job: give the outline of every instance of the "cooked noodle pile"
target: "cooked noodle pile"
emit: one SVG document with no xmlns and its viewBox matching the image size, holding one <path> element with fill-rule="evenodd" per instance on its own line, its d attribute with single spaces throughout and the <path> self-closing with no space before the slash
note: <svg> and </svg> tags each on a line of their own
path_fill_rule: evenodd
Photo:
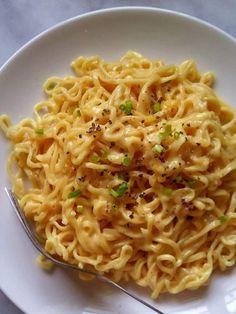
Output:
<svg viewBox="0 0 236 314">
<path fill-rule="evenodd" d="M 96 56 L 89 58 L 80 57 L 71 64 L 77 76 L 50 77 L 43 86 L 48 99 L 34 106 L 35 119 L 27 118 L 12 126 L 7 115 L 1 115 L 0 127 L 12 144 L 8 165 L 13 187 L 27 218 L 34 221 L 37 233 L 45 243 L 45 248 L 50 254 L 80 267 L 94 270 L 115 280 L 132 280 L 144 287 L 151 287 L 153 299 L 163 292 L 177 293 L 185 289 L 196 289 L 207 282 L 214 268 L 224 270 L 235 263 L 236 253 L 236 123 L 235 114 L 215 94 L 211 86 L 214 80 L 213 73 L 199 73 L 193 61 L 189 60 L 179 65 L 165 65 L 161 60 L 151 61 L 134 52 L 128 52 L 120 61 L 109 64 Z"/>
</svg>

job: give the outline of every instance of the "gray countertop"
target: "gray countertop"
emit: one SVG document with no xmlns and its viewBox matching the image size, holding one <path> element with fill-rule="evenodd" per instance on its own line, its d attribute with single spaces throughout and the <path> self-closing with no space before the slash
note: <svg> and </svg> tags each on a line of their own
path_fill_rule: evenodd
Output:
<svg viewBox="0 0 236 314">
<path fill-rule="evenodd" d="M 148 6 L 169 9 L 185 13 L 202 19 L 220 28 L 236 38 L 236 0 L 157 0 L 112 0 L 108 1 L 102 0 L 43 0 L 39 1 L 29 0 L 0 0 L 0 66 L 15 52 L 23 45 L 39 33 L 56 24 L 71 17 L 87 12 L 104 8 L 123 6 Z M 3 314 L 18 314 L 22 313 L 0 290 L 0 312 Z"/>
</svg>

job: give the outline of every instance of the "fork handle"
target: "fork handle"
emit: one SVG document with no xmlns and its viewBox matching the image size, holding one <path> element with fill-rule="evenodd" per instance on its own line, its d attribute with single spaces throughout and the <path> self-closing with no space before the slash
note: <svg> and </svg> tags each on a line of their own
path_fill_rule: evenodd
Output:
<svg viewBox="0 0 236 314">
<path fill-rule="evenodd" d="M 111 286 L 116 288 L 120 290 L 142 304 L 151 309 L 155 312 L 160 314 L 164 314 L 165 313 L 161 311 L 154 307 L 154 306 L 143 300 L 134 294 L 130 292 L 118 284 L 114 282 L 108 278 L 97 274 L 96 278 L 103 282 L 109 284 Z"/>
</svg>

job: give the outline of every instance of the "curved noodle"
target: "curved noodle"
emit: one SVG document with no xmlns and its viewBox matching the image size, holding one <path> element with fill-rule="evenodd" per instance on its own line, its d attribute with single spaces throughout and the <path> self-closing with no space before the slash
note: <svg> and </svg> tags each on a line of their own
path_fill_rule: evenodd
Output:
<svg viewBox="0 0 236 314">
<path fill-rule="evenodd" d="M 107 63 L 98 57 L 85 58 L 81 56 L 71 64 L 77 76 L 49 78 L 43 86 L 48 99 L 34 106 L 35 119 L 28 118 L 13 126 L 6 115 L 0 116 L 0 127 L 13 144 L 8 163 L 8 168 L 14 190 L 27 217 L 34 221 L 37 233 L 44 242 L 46 250 L 51 254 L 80 267 L 88 267 L 117 281 L 132 279 L 142 286 L 151 288 L 153 299 L 163 292 L 177 293 L 185 289 L 195 289 L 207 283 L 214 268 L 226 269 L 235 263 L 236 251 L 236 116 L 215 94 L 211 86 L 215 78 L 211 72 L 201 74 L 192 60 L 184 61 L 180 66 L 166 65 L 161 60 L 151 61 L 134 52 L 129 52 L 115 63 Z"/>
</svg>

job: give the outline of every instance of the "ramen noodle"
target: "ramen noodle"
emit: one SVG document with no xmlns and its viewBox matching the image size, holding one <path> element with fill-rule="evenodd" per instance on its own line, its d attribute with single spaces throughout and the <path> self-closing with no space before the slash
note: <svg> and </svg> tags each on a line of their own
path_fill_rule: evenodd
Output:
<svg viewBox="0 0 236 314">
<path fill-rule="evenodd" d="M 163 292 L 177 293 L 186 289 L 195 289 L 207 283 L 214 269 L 224 270 L 235 264 L 236 254 L 236 121 L 234 112 L 218 98 L 212 88 L 215 76 L 210 72 L 201 74 L 192 60 L 188 60 L 178 65 L 166 65 L 160 60 L 152 61 L 131 50 L 117 62 L 107 63 L 97 56 L 78 58 L 71 63 L 76 76 L 50 77 L 43 86 L 48 99 L 34 106 L 34 118 L 27 118 L 13 125 L 6 114 L 0 117 L 0 126 L 12 145 L 7 167 L 10 175 L 13 189 L 27 218 L 34 222 L 37 234 L 44 243 L 46 251 L 52 255 L 71 264 L 97 272 L 116 280 L 135 281 L 138 285 L 151 288 L 153 299 Z"/>
</svg>

